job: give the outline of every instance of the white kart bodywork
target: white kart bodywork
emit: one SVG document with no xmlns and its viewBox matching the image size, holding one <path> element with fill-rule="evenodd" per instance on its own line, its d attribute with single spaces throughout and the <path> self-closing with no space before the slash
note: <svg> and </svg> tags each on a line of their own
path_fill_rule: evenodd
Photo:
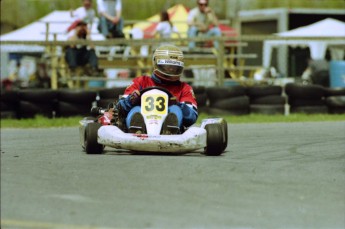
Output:
<svg viewBox="0 0 345 229">
<path fill-rule="evenodd" d="M 138 134 L 125 133 L 116 126 L 102 126 L 98 131 L 98 143 L 103 145 L 108 146 L 119 149 L 125 149 L 134 151 L 155 152 L 189 152 L 197 150 L 206 147 L 206 131 L 204 128 L 196 127 L 192 127 L 187 130 L 182 134 L 178 135 L 160 135 Z"/>
</svg>

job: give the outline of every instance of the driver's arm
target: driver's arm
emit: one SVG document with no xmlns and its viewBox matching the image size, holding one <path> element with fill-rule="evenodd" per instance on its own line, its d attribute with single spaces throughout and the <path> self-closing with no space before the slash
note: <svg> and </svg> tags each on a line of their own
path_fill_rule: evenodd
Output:
<svg viewBox="0 0 345 229">
<path fill-rule="evenodd" d="M 118 105 L 120 105 L 125 112 L 128 113 L 133 107 L 139 103 L 140 97 L 140 92 L 138 91 L 142 90 L 142 88 L 139 81 L 140 77 L 133 79 L 131 86 L 130 84 L 125 90 L 123 97 L 119 100 Z"/>
</svg>

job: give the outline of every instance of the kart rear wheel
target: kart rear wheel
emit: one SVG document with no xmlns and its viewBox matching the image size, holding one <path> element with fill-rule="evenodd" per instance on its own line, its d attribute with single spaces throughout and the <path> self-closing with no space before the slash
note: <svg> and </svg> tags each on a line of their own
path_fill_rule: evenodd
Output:
<svg viewBox="0 0 345 229">
<path fill-rule="evenodd" d="M 223 131 L 225 126 L 219 123 L 212 123 L 214 124 L 209 124 L 205 126 L 205 127 L 207 134 L 207 145 L 206 145 L 204 153 L 208 156 L 217 156 L 221 155 L 226 147 L 227 142 L 228 141 L 223 138 L 225 138 L 225 134 Z"/>
<path fill-rule="evenodd" d="M 228 142 L 228 129 L 227 122 L 223 119 L 221 123 L 223 131 L 223 147 L 222 151 L 223 151 L 227 148 Z"/>
<path fill-rule="evenodd" d="M 85 150 L 87 154 L 100 154 L 102 153 L 104 148 L 103 145 L 102 145 L 97 142 L 98 134 L 98 130 L 101 126 L 101 124 L 99 123 L 90 123 L 86 126 L 85 133 Z"/>
</svg>

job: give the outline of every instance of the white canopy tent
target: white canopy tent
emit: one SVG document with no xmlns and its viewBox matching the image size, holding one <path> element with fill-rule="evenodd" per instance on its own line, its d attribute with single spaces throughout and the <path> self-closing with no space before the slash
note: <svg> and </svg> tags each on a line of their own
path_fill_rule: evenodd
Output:
<svg viewBox="0 0 345 229">
<path fill-rule="evenodd" d="M 324 59 L 326 52 L 327 48 L 330 48 L 331 52 L 332 59 L 338 59 L 342 60 L 344 56 L 345 50 L 345 23 L 341 21 L 330 18 L 325 19 L 307 26 L 300 27 L 289 31 L 279 33 L 275 34 L 279 37 L 282 37 L 282 39 L 274 40 L 268 40 L 264 41 L 263 52 L 263 66 L 269 69 L 272 56 L 272 49 L 276 47 L 286 46 L 297 47 L 310 47 L 311 59 Z M 305 38 L 303 37 L 318 38 L 331 38 L 340 38 L 338 39 L 326 39 L 322 40 L 310 39 L 292 39 L 295 38 L 300 38 L 298 37 Z M 291 38 L 289 39 L 283 39 L 285 38 Z"/>
<path fill-rule="evenodd" d="M 47 41 L 53 41 L 55 35 L 57 41 L 63 41 L 67 40 L 67 28 L 77 19 L 70 16 L 70 11 L 54 11 L 49 14 L 38 20 L 30 24 L 12 32 L 0 36 L 0 42 L 5 41 Z M 44 52 L 44 46 L 34 45 L 6 44 L 3 44 L 5 45 L 1 45 L 1 52 L 18 52 L 22 53 L 29 52 Z M 92 23 L 91 34 L 92 40 L 104 40 L 104 36 L 97 31 L 97 19 Z"/>
</svg>

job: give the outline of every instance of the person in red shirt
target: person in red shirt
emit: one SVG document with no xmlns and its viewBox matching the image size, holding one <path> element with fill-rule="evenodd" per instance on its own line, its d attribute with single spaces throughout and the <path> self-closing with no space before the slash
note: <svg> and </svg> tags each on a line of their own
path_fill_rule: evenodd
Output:
<svg viewBox="0 0 345 229">
<path fill-rule="evenodd" d="M 197 104 L 193 90 L 191 86 L 185 82 L 181 82 L 180 79 L 184 68 L 183 53 L 179 48 L 173 45 L 163 45 L 156 49 L 153 55 L 153 72 L 151 76 L 141 76 L 134 79 L 131 84 L 125 90 L 123 98 L 118 102 L 117 106 L 126 116 L 126 125 L 130 133 L 136 133 L 137 129 L 133 129 L 130 127 L 141 127 L 141 133 L 146 133 L 143 117 L 140 112 L 140 91 L 148 87 L 158 86 L 166 89 L 173 95 L 173 99 L 169 99 L 174 102 L 169 104 L 168 110 L 168 114 L 163 125 L 163 129 L 162 134 L 178 134 L 183 127 L 188 127 L 192 125 L 196 122 L 198 115 L 197 108 Z"/>
</svg>

